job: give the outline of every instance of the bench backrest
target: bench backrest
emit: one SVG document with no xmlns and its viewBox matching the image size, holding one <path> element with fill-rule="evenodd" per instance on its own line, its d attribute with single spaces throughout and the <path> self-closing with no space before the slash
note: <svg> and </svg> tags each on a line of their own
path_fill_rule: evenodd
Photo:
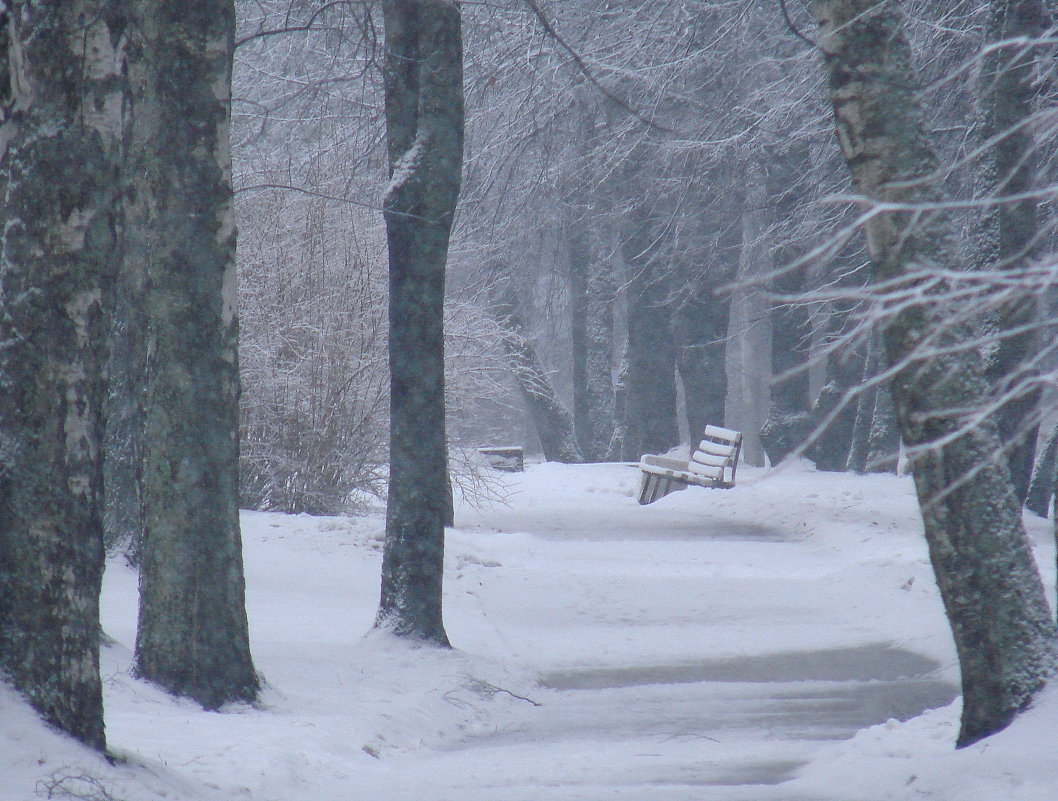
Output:
<svg viewBox="0 0 1058 801">
<path fill-rule="evenodd" d="M 723 486 L 733 486 L 742 442 L 742 433 L 717 426 L 707 425 L 697 449 L 692 453 L 688 466 L 689 471 L 710 479 Z"/>
</svg>

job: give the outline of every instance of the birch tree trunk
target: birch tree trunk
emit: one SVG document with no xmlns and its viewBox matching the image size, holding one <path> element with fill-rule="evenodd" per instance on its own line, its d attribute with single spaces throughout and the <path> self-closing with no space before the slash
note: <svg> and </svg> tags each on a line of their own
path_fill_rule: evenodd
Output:
<svg viewBox="0 0 1058 801">
<path fill-rule="evenodd" d="M 127 22 L 125 2 L 89 0 L 55 0 L 6 4 L 1 20 L 4 52 L 0 75 L 3 203 L 4 228 L 0 249 L 0 541 L 0 669 L 48 723 L 100 751 L 105 745 L 99 662 L 99 596 L 103 565 L 102 495 L 103 379 L 112 284 L 120 258 L 120 154 L 124 92 L 122 53 Z"/>
<path fill-rule="evenodd" d="M 386 50 L 384 72 L 387 135 L 391 180 L 383 203 L 389 253 L 389 359 L 391 378 L 390 476 L 380 606 L 375 625 L 396 634 L 448 646 L 442 615 L 442 591 L 447 464 L 444 392 L 443 304 L 449 237 L 461 183 L 464 119 L 461 20 L 458 4 L 444 0 L 387 0 L 383 5 Z"/>
<path fill-rule="evenodd" d="M 140 575 L 140 603 L 135 662 L 136 674 L 213 710 L 226 702 L 254 700 L 259 686 L 249 651 L 238 506 L 238 381 L 234 226 L 229 131 L 234 12 L 232 0 L 204 0 L 191 6 L 176 0 L 137 0 L 135 31 L 129 54 L 132 75 L 134 140 L 143 150 L 133 153 L 135 222 L 147 226 L 145 303 L 148 323 L 142 496 L 144 529 Z"/>
<path fill-rule="evenodd" d="M 970 426 L 958 410 L 985 403 L 989 394 L 974 353 L 958 350 L 970 332 L 951 324 L 952 312 L 940 293 L 897 312 L 882 328 L 886 365 L 899 368 L 892 381 L 896 416 L 905 444 L 912 448 L 912 466 L 932 562 L 957 649 L 962 674 L 963 714 L 957 746 L 966 746 L 1008 725 L 1044 684 L 1054 665 L 1055 631 L 1005 461 L 994 457 L 1002 448 L 993 420 Z M 953 267 L 952 227 L 943 212 L 927 206 L 943 198 L 932 176 L 937 165 L 915 94 L 915 75 L 900 13 L 894 3 L 881 0 L 814 0 L 840 145 L 856 188 L 868 201 L 905 205 L 904 210 L 879 211 L 865 223 L 874 282 L 897 281 L 918 268 Z"/>
</svg>

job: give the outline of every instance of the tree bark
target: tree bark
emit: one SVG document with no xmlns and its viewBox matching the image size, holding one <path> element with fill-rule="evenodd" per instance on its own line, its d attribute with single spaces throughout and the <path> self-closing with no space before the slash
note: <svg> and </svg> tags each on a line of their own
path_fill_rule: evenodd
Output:
<svg viewBox="0 0 1058 801">
<path fill-rule="evenodd" d="M 235 18 L 232 0 L 209 0 L 189 6 L 176 0 L 136 2 L 136 25 L 129 56 L 133 85 L 133 124 L 143 151 L 132 155 L 137 174 L 132 191 L 147 194 L 143 220 L 148 226 L 146 313 L 149 326 L 142 496 L 144 528 L 140 576 L 140 603 L 135 670 L 138 675 L 212 710 L 229 701 L 254 700 L 259 686 L 249 650 L 238 505 L 238 373 L 234 227 L 229 133 L 231 76 Z"/>
<path fill-rule="evenodd" d="M 391 378 L 390 475 L 380 605 L 375 626 L 399 635 L 448 646 L 442 615 L 442 591 L 445 517 L 448 504 L 444 390 L 443 302 L 449 238 L 462 178 L 464 111 L 461 20 L 457 3 L 421 0 L 387 0 L 383 5 L 386 49 L 384 71 L 386 127 L 391 180 L 383 202 L 389 254 L 389 359 Z"/>
<path fill-rule="evenodd" d="M 1037 90 L 1034 84 L 1034 48 L 1021 45 L 1010 45 L 990 51 L 984 57 L 978 85 L 979 120 L 977 133 L 982 146 L 989 142 L 979 170 L 983 177 L 980 198 L 992 202 L 987 207 L 977 241 L 981 269 L 1009 271 L 1023 267 L 1032 258 L 1039 245 L 1038 201 L 1030 195 L 1038 168 L 1033 130 L 1027 123 L 1035 110 Z M 1019 389 L 1017 385 L 1039 374 L 1035 359 L 1041 347 L 1035 323 L 1039 312 L 1039 301 L 1030 290 L 1014 290 L 992 316 L 998 339 L 986 371 L 998 394 L 1006 399 L 994 413 L 1019 501 L 1025 502 L 1032 470 L 1038 429 L 1039 387 L 1034 381 L 1030 390 Z M 1021 37 L 1040 37 L 1050 24 L 1042 0 L 990 0 L 985 44 Z M 1004 199 L 1019 195 L 1026 196 L 1016 201 Z"/>
<path fill-rule="evenodd" d="M 55 1 L 7 4 L 0 18 L 5 47 L 0 79 L 3 203 L 2 268 L 0 272 L 0 499 L 0 669 L 47 722 L 97 750 L 105 747 L 99 660 L 99 595 L 103 569 L 102 484 L 104 369 L 113 280 L 120 257 L 120 155 L 124 90 L 121 55 L 127 23 L 125 2 Z"/>
<path fill-rule="evenodd" d="M 1055 631 L 1005 461 L 994 457 L 1002 449 L 994 421 L 972 426 L 958 410 L 987 403 L 988 391 L 974 354 L 958 349 L 971 333 L 950 323 L 954 312 L 939 292 L 897 312 L 882 328 L 887 366 L 897 368 L 892 384 L 897 420 L 905 443 L 912 449 L 912 465 L 932 562 L 957 649 L 962 674 L 963 716 L 957 746 L 965 746 L 1005 727 L 1032 700 L 1054 668 Z M 943 199 L 933 179 L 936 163 L 915 93 L 915 76 L 900 13 L 892 3 L 879 0 L 814 0 L 840 145 L 857 191 L 871 201 L 910 206 L 907 210 L 879 211 L 865 223 L 874 282 L 914 280 L 908 273 L 923 266 L 951 267 L 954 252 L 951 223 L 941 210 L 920 207 Z M 930 336 L 937 339 L 937 347 L 924 349 Z"/>
</svg>

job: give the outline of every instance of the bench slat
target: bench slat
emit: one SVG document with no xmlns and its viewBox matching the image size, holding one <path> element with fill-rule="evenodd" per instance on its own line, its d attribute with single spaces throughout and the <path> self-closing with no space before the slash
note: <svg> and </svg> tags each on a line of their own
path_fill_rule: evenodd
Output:
<svg viewBox="0 0 1058 801">
<path fill-rule="evenodd" d="M 704 440 L 699 443 L 698 452 L 703 452 L 726 458 L 732 457 L 736 450 L 735 445 L 720 444 Z"/>
<path fill-rule="evenodd" d="M 742 435 L 740 432 L 713 425 L 707 425 L 704 431 L 704 435 L 726 440 L 733 443 L 742 440 Z"/>
<path fill-rule="evenodd" d="M 731 461 L 731 455 L 723 456 L 716 455 L 699 450 L 694 453 L 692 457 L 692 461 L 702 464 L 721 468 L 730 465 Z"/>
<path fill-rule="evenodd" d="M 716 480 L 722 480 L 723 476 L 723 466 L 714 466 L 704 465 L 693 461 L 688 464 L 688 471 L 697 475 L 707 477 Z"/>
</svg>

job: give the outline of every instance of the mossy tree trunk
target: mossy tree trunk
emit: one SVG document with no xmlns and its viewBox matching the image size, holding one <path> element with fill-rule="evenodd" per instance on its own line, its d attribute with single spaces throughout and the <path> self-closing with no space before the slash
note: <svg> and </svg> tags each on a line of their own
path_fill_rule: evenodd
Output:
<svg viewBox="0 0 1058 801">
<path fill-rule="evenodd" d="M 135 662 L 136 674 L 212 709 L 230 701 L 254 700 L 259 686 L 249 649 L 238 503 L 238 382 L 234 228 L 230 158 L 230 87 L 234 34 L 234 8 L 231 0 L 207 0 L 190 5 L 176 0 L 136 0 L 136 30 L 130 38 L 129 58 L 133 84 L 132 111 L 135 143 L 143 149 L 130 155 L 135 177 L 130 190 L 142 213 L 134 221 L 147 225 L 145 313 L 148 324 L 142 493 L 144 527 L 140 576 L 140 603 Z"/>
<path fill-rule="evenodd" d="M 442 613 L 445 510 L 447 506 L 447 458 L 445 428 L 443 316 L 445 273 L 451 227 L 461 184 L 464 120 L 461 19 L 457 3 L 444 1 L 388 0 L 383 5 L 385 32 L 384 83 L 388 149 L 391 179 L 383 204 L 389 254 L 389 359 L 391 380 L 390 473 L 380 606 L 375 626 L 403 636 L 448 646 Z"/>
<path fill-rule="evenodd" d="M 988 391 L 976 354 L 959 348 L 973 333 L 950 322 L 957 316 L 941 289 L 918 304 L 900 309 L 882 328 L 886 365 L 897 370 L 892 381 L 896 418 L 905 444 L 913 450 L 911 461 L 933 567 L 954 637 L 962 673 L 963 713 L 957 744 L 964 747 L 1006 726 L 1032 699 L 1054 669 L 1055 628 L 1020 515 L 1020 507 L 1001 448 L 994 421 L 972 426 L 961 410 L 987 403 Z M 875 282 L 914 282 L 913 271 L 931 266 L 953 269 L 952 224 L 934 204 L 944 198 L 933 179 L 937 164 L 914 89 L 916 78 L 898 7 L 884 0 L 814 0 L 840 145 L 857 191 L 870 200 L 904 207 L 874 214 L 865 224 Z"/>
<path fill-rule="evenodd" d="M 102 492 L 103 376 L 112 285 L 120 255 L 120 164 L 124 91 L 121 56 L 127 26 L 126 3 L 91 0 L 6 3 L 2 16 L 3 55 L 0 80 L 3 114 L 0 131 L 5 146 L 0 177 L 5 189 L 0 267 L 0 668 L 48 723 L 99 750 L 105 746 L 99 661 L 99 596 L 103 565 Z"/>
</svg>

